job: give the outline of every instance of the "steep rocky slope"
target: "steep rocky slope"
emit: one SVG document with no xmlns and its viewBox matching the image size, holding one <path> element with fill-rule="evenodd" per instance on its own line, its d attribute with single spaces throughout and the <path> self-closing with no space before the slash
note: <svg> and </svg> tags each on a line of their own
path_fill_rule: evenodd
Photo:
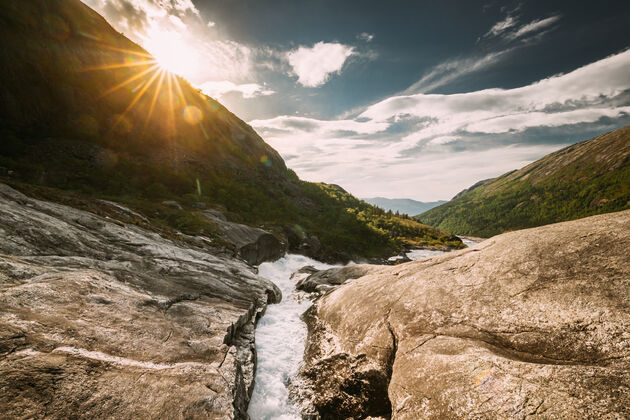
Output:
<svg viewBox="0 0 630 420">
<path fill-rule="evenodd" d="M 251 389 L 255 363 L 253 325 L 268 303 L 280 301 L 280 292 L 273 284 L 259 277 L 244 263 L 222 255 L 202 239 L 182 236 L 175 242 L 143 228 L 59 205 L 32 199 L 0 183 L 0 418 L 244 418 Z"/>
<path fill-rule="evenodd" d="M 0 10 L 0 178 L 57 189 L 48 199 L 60 200 L 66 190 L 90 198 L 105 199 L 122 203 L 140 213 L 155 225 L 162 225 L 190 234 L 221 238 L 216 225 L 202 214 L 202 209 L 214 209 L 226 214 L 230 221 L 271 230 L 278 239 L 297 251 L 306 242 L 319 244 L 316 257 L 333 261 L 364 258 L 388 257 L 402 249 L 406 242 L 437 242 L 442 245 L 462 246 L 458 240 L 419 223 L 413 224 L 409 238 L 401 238 L 394 234 L 395 229 L 378 227 L 374 219 L 386 217 L 382 213 L 345 192 L 342 197 L 329 186 L 304 182 L 288 169 L 279 154 L 263 141 L 254 130 L 213 99 L 204 95 L 181 78 L 162 70 L 151 55 L 116 31 L 99 15 L 78 0 L 24 0 L 3 2 Z M 408 221 L 387 216 L 390 225 L 409 225 Z M 161 203 L 174 201 L 179 205 L 168 207 Z"/>
<path fill-rule="evenodd" d="M 549 155 L 519 170 L 507 173 L 497 178 L 480 182 L 459 194 L 447 203 L 421 214 L 417 218 L 425 223 L 456 234 L 489 237 L 505 231 L 531 227 L 630 208 L 630 126 L 570 146 Z"/>
<path fill-rule="evenodd" d="M 498 235 L 472 248 L 393 267 L 372 267 L 364 277 L 352 280 L 319 300 L 307 315 L 309 334 L 306 363 L 300 374 L 305 386 L 301 397 L 317 409 L 324 419 L 391 415 L 391 419 L 498 418 L 628 418 L 630 414 L 630 258 L 630 210 Z"/>
</svg>

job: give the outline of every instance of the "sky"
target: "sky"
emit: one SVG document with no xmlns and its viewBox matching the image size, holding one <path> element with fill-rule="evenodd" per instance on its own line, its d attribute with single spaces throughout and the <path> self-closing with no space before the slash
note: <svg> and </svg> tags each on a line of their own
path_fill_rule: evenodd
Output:
<svg viewBox="0 0 630 420">
<path fill-rule="evenodd" d="M 461 1 L 217 0 L 83 0 L 103 15 L 114 27 L 155 55 L 159 61 L 223 104 L 249 124 L 277 150 L 302 179 L 338 184 L 358 197 L 410 198 L 422 201 L 446 200 L 478 181 L 516 169 L 565 146 L 630 124 L 630 1 Z"/>
</svg>

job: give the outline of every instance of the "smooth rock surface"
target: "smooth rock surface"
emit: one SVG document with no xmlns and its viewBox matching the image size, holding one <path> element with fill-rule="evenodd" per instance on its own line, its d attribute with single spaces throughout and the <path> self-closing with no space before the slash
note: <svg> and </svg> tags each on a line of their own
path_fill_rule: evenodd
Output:
<svg viewBox="0 0 630 420">
<path fill-rule="evenodd" d="M 268 303 L 280 301 L 280 292 L 272 283 L 259 277 L 243 262 L 212 254 L 214 249 L 173 242 L 147 230 L 60 205 L 34 200 L 0 183 L 0 418 L 217 418 L 245 418 L 255 365 L 254 323 Z"/>
<path fill-rule="evenodd" d="M 305 316 L 310 327 L 304 366 L 301 372 L 303 409 L 317 408 L 323 419 L 392 415 L 391 419 L 443 419 L 447 418 L 500 419 L 543 418 L 547 419 L 586 418 L 621 419 L 630 416 L 630 210 L 503 234 L 468 249 L 393 267 L 373 267 L 365 277 L 347 283 L 318 301 Z"/>
</svg>

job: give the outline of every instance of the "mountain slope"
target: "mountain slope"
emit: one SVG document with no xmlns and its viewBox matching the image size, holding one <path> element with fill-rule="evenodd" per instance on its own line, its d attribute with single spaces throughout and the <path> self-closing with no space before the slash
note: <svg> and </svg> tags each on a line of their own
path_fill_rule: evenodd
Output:
<svg viewBox="0 0 630 420">
<path fill-rule="evenodd" d="M 430 209 L 445 203 L 447 201 L 426 202 L 422 202 L 410 199 L 390 199 L 382 197 L 374 197 L 372 198 L 363 198 L 363 200 L 370 204 L 392 212 L 399 212 L 400 214 L 415 215 L 422 213 Z"/>
<path fill-rule="evenodd" d="M 553 153 L 519 170 L 507 173 L 497 178 L 483 181 L 457 195 L 452 201 L 417 216 L 425 223 L 457 234 L 489 237 L 505 231 L 520 229 L 626 209 L 630 207 L 630 126 L 622 128 L 573 145 Z"/>
<path fill-rule="evenodd" d="M 412 226 L 408 237 L 402 238 L 393 231 L 375 227 L 374 217 L 383 215 L 348 194 L 341 200 L 321 185 L 300 181 L 293 171 L 287 169 L 282 158 L 247 125 L 216 101 L 202 94 L 182 79 L 161 70 L 147 52 L 117 32 L 99 15 L 78 0 L 26 0 L 18 2 L 4 2 L 0 8 L 0 93 L 0 178 L 11 185 L 38 197 L 70 204 L 80 202 L 87 209 L 98 207 L 97 198 L 122 203 L 148 218 L 152 226 L 219 239 L 216 224 L 203 215 L 203 209 L 212 208 L 226 214 L 231 221 L 257 226 L 263 225 L 292 247 L 300 247 L 307 239 L 313 256 L 329 260 L 388 256 L 410 243 L 463 246 L 457 240 L 418 223 Z M 389 218 L 394 225 L 409 225 L 409 220 Z M 374 215 L 368 222 L 357 215 L 364 210 Z"/>
</svg>

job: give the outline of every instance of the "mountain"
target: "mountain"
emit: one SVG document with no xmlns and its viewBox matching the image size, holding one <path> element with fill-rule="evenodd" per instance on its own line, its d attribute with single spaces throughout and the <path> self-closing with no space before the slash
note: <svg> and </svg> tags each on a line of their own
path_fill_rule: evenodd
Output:
<svg viewBox="0 0 630 420">
<path fill-rule="evenodd" d="M 327 185 L 303 182 L 287 167 L 278 153 L 263 141 L 254 130 L 215 100 L 206 96 L 183 79 L 162 70 L 151 55 L 116 31 L 98 14 L 78 0 L 25 0 L 18 2 L 4 2 L 0 8 L 0 36 L 2 47 L 0 58 L 0 178 L 9 185 L 30 195 L 102 213 L 102 200 L 119 203 L 146 218 L 151 227 L 171 236 L 179 233 L 205 236 L 229 248 L 243 245 L 229 243 L 220 218 L 208 216 L 204 211 L 220 212 L 229 222 L 264 228 L 291 248 L 328 261 L 385 257 L 413 244 L 462 247 L 458 239 L 416 222 L 391 216 Z"/>
<path fill-rule="evenodd" d="M 548 155 L 524 168 L 507 173 L 497 178 L 482 181 L 463 191 L 449 202 L 423 213 L 417 218 L 428 224 L 457 234 L 489 237 L 506 231 L 537 226 L 630 208 L 630 125 L 585 141 L 570 146 Z"/>
<path fill-rule="evenodd" d="M 422 202 L 410 199 L 391 199 L 380 197 L 375 197 L 371 198 L 363 198 L 362 200 L 370 204 L 381 208 L 388 211 L 397 212 L 401 214 L 413 215 L 417 215 L 442 204 L 446 203 L 446 201 L 426 202 Z"/>
</svg>

